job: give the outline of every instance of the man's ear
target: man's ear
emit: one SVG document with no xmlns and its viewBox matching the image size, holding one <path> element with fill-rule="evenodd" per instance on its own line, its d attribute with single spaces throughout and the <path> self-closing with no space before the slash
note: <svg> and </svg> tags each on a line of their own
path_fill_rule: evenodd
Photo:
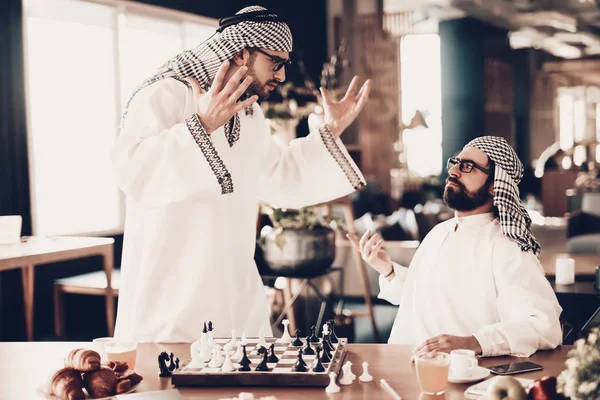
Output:
<svg viewBox="0 0 600 400">
<path fill-rule="evenodd" d="M 245 48 L 241 50 L 236 54 L 235 54 L 233 58 L 233 62 L 240 67 L 246 65 L 249 59 L 250 55 L 249 51 Z"/>
<path fill-rule="evenodd" d="M 489 186 L 489 194 L 493 196 L 494 194 L 494 183 L 492 182 Z"/>
</svg>

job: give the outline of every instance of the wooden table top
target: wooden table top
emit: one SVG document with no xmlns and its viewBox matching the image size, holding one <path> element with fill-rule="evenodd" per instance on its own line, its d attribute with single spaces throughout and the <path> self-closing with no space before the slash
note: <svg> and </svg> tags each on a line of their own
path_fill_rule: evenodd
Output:
<svg viewBox="0 0 600 400">
<path fill-rule="evenodd" d="M 595 280 L 596 267 L 600 265 L 600 254 L 591 254 L 583 253 L 579 254 L 571 253 L 557 253 L 545 254 L 543 250 L 540 256 L 540 261 L 548 277 L 554 279 L 556 271 L 556 260 L 560 258 L 573 258 L 575 262 L 575 272 L 576 280 L 579 280 L 579 278 Z"/>
<path fill-rule="evenodd" d="M 369 371 L 375 380 L 368 383 L 359 383 L 358 379 L 350 386 L 341 386 L 341 392 L 328 396 L 323 388 L 268 388 L 232 387 L 210 388 L 176 388 L 184 399 L 218 399 L 235 397 L 241 392 L 253 392 L 256 398 L 276 395 L 278 400 L 287 399 L 305 400 L 332 399 L 348 400 L 353 399 L 392 399 L 381 387 L 379 380 L 384 379 L 396 390 L 403 400 L 430 399 L 441 399 L 462 400 L 464 391 L 472 384 L 448 384 L 444 395 L 435 397 L 422 395 L 418 383 L 414 366 L 409 359 L 414 346 L 408 345 L 370 344 L 350 344 L 348 348 L 348 358 L 353 364 L 353 371 L 358 377 L 362 372 L 362 362 L 367 361 L 369 365 Z M 91 342 L 8 342 L 0 343 L 0 398 L 15 399 L 23 399 L 36 398 L 36 388 L 50 377 L 53 372 L 61 367 L 64 358 L 71 349 L 83 347 L 91 348 Z M 158 373 L 157 355 L 163 351 L 172 352 L 182 360 L 189 359 L 189 344 L 148 344 L 139 344 L 135 369 L 144 379 L 136 392 L 144 392 L 173 389 L 169 378 L 159 378 Z M 547 375 L 557 376 L 564 368 L 564 363 L 572 346 L 564 346 L 552 351 L 540 351 L 528 359 L 544 366 L 544 370 L 530 373 L 519 374 L 518 377 L 537 379 Z M 525 360 L 521 358 L 510 357 L 480 358 L 480 365 L 489 366 Z"/>
<path fill-rule="evenodd" d="M 64 237 L 58 236 L 54 237 L 34 236 L 30 237 L 23 237 L 20 243 L 0 245 L 0 271 L 23 266 L 27 264 L 41 264 L 59 261 L 102 253 L 106 246 L 112 246 L 115 239 L 102 237 Z"/>
</svg>

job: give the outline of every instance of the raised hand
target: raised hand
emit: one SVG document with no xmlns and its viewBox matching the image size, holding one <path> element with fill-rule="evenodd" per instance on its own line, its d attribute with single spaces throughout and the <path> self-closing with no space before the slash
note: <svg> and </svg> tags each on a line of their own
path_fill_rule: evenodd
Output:
<svg viewBox="0 0 600 400">
<path fill-rule="evenodd" d="M 352 80 L 344 97 L 339 101 L 334 101 L 328 91 L 323 86 L 320 89 L 323 99 L 324 116 L 325 122 L 334 136 L 339 137 L 344 130 L 351 124 L 358 115 L 366 103 L 369 96 L 371 85 L 371 80 L 367 80 L 356 95 L 355 93 L 358 86 L 359 79 L 356 75 Z"/>
<path fill-rule="evenodd" d="M 224 80 L 229 66 L 229 62 L 225 62 L 220 67 L 208 92 L 204 91 L 196 80 L 190 77 L 185 79 L 191 84 L 196 106 L 196 113 L 206 131 L 210 134 L 228 121 L 238 112 L 248 107 L 258 99 L 257 94 L 243 101 L 239 102 L 237 101 L 245 92 L 253 80 L 248 76 L 242 81 L 243 76 L 247 73 L 247 66 L 242 66 L 224 85 Z"/>
<path fill-rule="evenodd" d="M 360 240 L 358 238 L 355 234 L 350 234 L 346 235 L 350 241 L 355 250 L 359 251 L 363 259 L 374 269 L 379 273 L 386 276 L 392 271 L 392 263 L 389 255 L 382 247 L 385 241 L 377 234 L 371 236 L 371 232 L 367 230 Z"/>
</svg>

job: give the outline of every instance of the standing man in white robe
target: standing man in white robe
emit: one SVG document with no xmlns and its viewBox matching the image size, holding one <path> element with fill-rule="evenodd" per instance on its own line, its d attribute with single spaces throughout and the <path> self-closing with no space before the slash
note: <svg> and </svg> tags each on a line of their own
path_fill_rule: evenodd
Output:
<svg viewBox="0 0 600 400">
<path fill-rule="evenodd" d="M 562 310 L 538 260 L 540 247 L 530 230 L 531 221 L 519 198 L 518 184 L 523 175 L 523 166 L 511 146 L 502 138 L 486 136 L 475 139 L 466 145 L 458 156 L 448 160 L 448 174 L 444 194 L 444 202 L 455 210 L 455 218 L 438 224 L 425 238 L 415 254 L 409 268 L 393 263 L 383 248 L 384 243 L 378 234 L 365 233 L 360 240 L 354 235 L 348 235 L 355 248 L 360 251 L 365 261 L 380 273 L 380 297 L 399 307 L 388 343 L 416 344 L 415 353 L 435 350 L 449 352 L 455 349 L 470 349 L 483 356 L 513 355 L 526 357 L 540 349 L 553 349 L 562 343 L 562 332 L 559 317 Z"/>
<path fill-rule="evenodd" d="M 220 20 L 220 28 L 208 41 L 169 60 L 157 74 L 144 82 L 129 101 L 112 157 L 119 185 L 128 199 L 121 273 L 121 283 L 115 337 L 143 342 L 189 342 L 199 339 L 205 321 L 213 321 L 214 337 L 230 335 L 232 330 L 256 337 L 262 326 L 267 336 L 271 331 L 268 305 L 262 282 L 254 262 L 258 201 L 262 200 L 276 207 L 297 208 L 332 200 L 349 194 L 365 186 L 365 180 L 338 137 L 366 104 L 371 82 L 366 82 L 357 94 L 358 78 L 354 77 L 344 98 L 334 102 L 323 87 L 324 122 L 305 138 L 295 140 L 286 148 L 280 148 L 272 138 L 261 109 L 255 102 L 258 97 L 267 97 L 276 86 L 285 80 L 285 70 L 292 47 L 292 37 L 288 26 L 273 12 L 254 5 L 241 10 L 234 16 Z"/>
</svg>

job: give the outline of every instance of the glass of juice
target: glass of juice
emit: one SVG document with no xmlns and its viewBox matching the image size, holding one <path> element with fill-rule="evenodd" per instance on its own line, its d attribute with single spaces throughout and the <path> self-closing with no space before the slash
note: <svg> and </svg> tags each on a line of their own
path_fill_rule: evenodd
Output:
<svg viewBox="0 0 600 400">
<path fill-rule="evenodd" d="M 105 343 L 104 347 L 106 352 L 107 357 L 109 361 L 122 362 L 120 363 L 126 362 L 129 368 L 133 370 L 135 367 L 137 351 L 137 342 L 133 341 L 121 340 L 112 340 Z"/>
<path fill-rule="evenodd" d="M 421 388 L 422 392 L 428 395 L 438 395 L 443 394 L 447 383 L 450 360 L 450 354 L 433 351 L 435 352 L 424 353 L 420 353 L 415 356 L 415 363 L 418 381 Z"/>
</svg>

